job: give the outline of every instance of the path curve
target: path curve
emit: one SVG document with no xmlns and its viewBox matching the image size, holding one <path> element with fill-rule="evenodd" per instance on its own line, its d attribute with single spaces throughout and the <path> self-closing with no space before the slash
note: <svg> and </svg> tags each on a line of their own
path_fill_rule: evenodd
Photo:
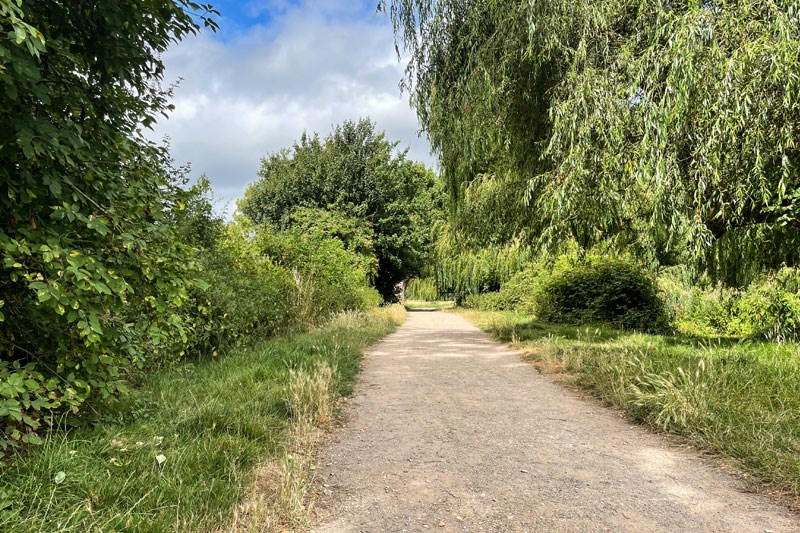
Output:
<svg viewBox="0 0 800 533">
<path fill-rule="evenodd" d="M 412 312 L 405 324 L 368 353 L 346 428 L 337 431 L 332 444 L 323 454 L 317 477 L 316 523 L 313 532 L 465 531 L 664 532 L 800 532 L 800 517 L 758 495 L 746 493 L 743 484 L 692 453 L 669 445 L 669 440 L 633 426 L 614 412 L 551 383 L 504 346 L 496 343 L 456 314 Z"/>
</svg>

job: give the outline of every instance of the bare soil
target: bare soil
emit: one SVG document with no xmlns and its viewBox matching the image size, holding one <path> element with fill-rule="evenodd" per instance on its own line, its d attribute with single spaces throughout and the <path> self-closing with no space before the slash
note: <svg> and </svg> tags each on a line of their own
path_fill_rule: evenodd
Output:
<svg viewBox="0 0 800 533">
<path fill-rule="evenodd" d="M 350 403 L 347 427 L 337 430 L 332 444 L 322 453 L 316 481 L 315 521 L 312 530 L 319 532 L 483 531 L 614 532 L 800 532 L 800 516 L 765 497 L 747 492 L 747 486 L 696 453 L 631 423 L 613 411 L 548 381 L 517 355 L 458 316 L 446 313 L 412 312 L 406 324 L 369 352 L 357 392 Z"/>
</svg>

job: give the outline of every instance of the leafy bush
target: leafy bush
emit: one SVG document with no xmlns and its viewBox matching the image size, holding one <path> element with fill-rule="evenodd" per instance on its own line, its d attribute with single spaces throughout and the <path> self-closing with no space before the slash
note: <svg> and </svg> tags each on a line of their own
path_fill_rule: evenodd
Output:
<svg viewBox="0 0 800 533">
<path fill-rule="evenodd" d="M 663 273 L 659 278 L 659 285 L 665 295 L 670 318 L 678 330 L 687 334 L 707 336 L 731 336 L 745 338 L 766 338 L 772 340 L 797 339 L 800 335 L 800 292 L 798 288 L 800 277 L 796 269 L 785 267 L 776 272 L 762 276 L 743 289 L 727 288 L 719 284 L 706 287 L 692 285 L 669 272 Z"/>
<path fill-rule="evenodd" d="M 195 327 L 190 349 L 196 355 L 209 354 L 216 355 L 222 350 L 268 337 L 291 326 L 297 320 L 293 306 L 297 289 L 289 272 L 273 263 L 270 259 L 257 253 L 254 246 L 243 239 L 238 227 L 232 226 L 227 229 L 217 248 L 204 251 L 201 262 L 204 267 L 204 276 L 210 287 L 207 291 L 195 295 Z"/>
<path fill-rule="evenodd" d="M 262 254 L 256 245 L 249 227 L 238 223 L 226 224 L 223 218 L 214 212 L 214 199 L 209 179 L 202 175 L 193 186 L 184 192 L 181 202 L 184 208 L 173 213 L 171 222 L 176 228 L 181 241 L 194 247 L 198 262 L 202 269 L 202 275 L 208 286 L 207 290 L 190 290 L 190 301 L 180 310 L 185 320 L 192 328 L 185 346 L 174 346 L 175 351 L 200 355 L 217 355 L 220 351 L 264 338 L 295 324 L 297 318 L 293 306 L 295 299 L 296 287 L 289 271 L 279 266 L 270 258 Z"/>
<path fill-rule="evenodd" d="M 538 288 L 549 275 L 548 270 L 542 269 L 531 268 L 518 272 L 502 285 L 499 291 L 466 296 L 463 303 L 463 307 L 491 311 L 518 311 L 533 312 L 534 306 L 534 296 Z"/>
<path fill-rule="evenodd" d="M 534 294 L 533 302 L 536 315 L 541 320 L 560 323 L 581 324 L 603 322 L 626 328 L 648 330 L 656 329 L 664 323 L 663 303 L 659 297 L 655 282 L 641 269 L 627 261 L 605 258 L 591 258 L 585 262 L 569 267 L 559 267 L 548 277 L 544 279 Z"/>
<path fill-rule="evenodd" d="M 0 398 L 0 453 L 37 440 L 35 434 L 54 412 L 78 412 L 86 400 L 124 393 L 126 375 L 175 354 L 165 352 L 164 346 L 187 341 L 191 325 L 184 322 L 180 311 L 190 291 L 203 286 L 189 248 L 177 241 L 168 214 L 179 207 L 173 172 L 164 149 L 146 140 L 140 132 L 169 110 L 168 91 L 162 89 L 163 63 L 159 58 L 169 45 L 197 32 L 201 24 L 216 27 L 208 12 L 185 0 L 163 3 L 126 0 L 88 5 L 53 2 L 0 2 L 0 164 Z"/>
<path fill-rule="evenodd" d="M 279 232 L 274 232 L 264 227 L 259 228 L 249 227 L 255 234 L 255 245 L 263 255 L 273 258 L 276 264 L 290 271 L 296 287 L 294 305 L 300 323 L 315 324 L 328 319 L 339 311 L 364 309 L 378 306 L 382 300 L 379 293 L 368 285 L 368 272 L 362 255 L 346 250 L 341 239 L 314 234 L 308 236 L 298 228 L 292 228 Z"/>
<path fill-rule="evenodd" d="M 728 330 L 729 334 L 749 338 L 764 338 L 777 341 L 800 339 L 800 293 L 798 289 L 798 271 L 793 268 L 783 268 L 777 272 L 763 277 L 749 285 L 746 290 L 740 292 L 733 305 Z"/>
<path fill-rule="evenodd" d="M 528 269 L 520 271 L 503 284 L 499 293 L 499 309 L 504 310 L 512 310 L 523 311 L 531 313 L 535 312 L 535 305 L 534 303 L 535 295 L 539 288 L 550 275 L 549 269 L 542 265 L 537 265 Z"/>
<path fill-rule="evenodd" d="M 487 293 L 467 295 L 462 302 L 462 307 L 469 309 L 475 309 L 487 311 L 491 311 L 510 310 L 506 307 L 500 292 L 487 292 Z"/>
<path fill-rule="evenodd" d="M 665 301 L 665 310 L 668 319 L 679 332 L 690 335 L 699 336 L 722 336 L 727 335 L 738 291 L 724 287 L 720 284 L 711 285 L 693 284 L 680 274 L 676 275 L 671 269 L 661 274 L 658 279 L 658 285 Z"/>
</svg>

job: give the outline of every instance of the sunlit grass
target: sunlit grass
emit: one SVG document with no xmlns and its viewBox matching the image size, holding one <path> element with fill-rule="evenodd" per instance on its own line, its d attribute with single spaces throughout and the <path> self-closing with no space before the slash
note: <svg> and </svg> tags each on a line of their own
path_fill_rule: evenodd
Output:
<svg viewBox="0 0 800 533">
<path fill-rule="evenodd" d="M 95 421 L 82 427 L 51 433 L 45 445 L 0 467 L 0 531 L 210 531 L 230 521 L 238 503 L 249 496 L 257 467 L 267 461 L 279 461 L 293 444 L 291 430 L 298 411 L 316 422 L 330 417 L 330 399 L 351 393 L 364 347 L 388 333 L 404 316 L 400 305 L 352 317 L 340 316 L 327 327 L 294 337 L 271 340 L 214 361 L 186 365 L 154 376 L 124 400 L 99 408 Z M 289 387 L 292 376 L 310 376 L 311 392 Z M 302 406 L 304 400 L 316 402 L 312 409 Z M 329 369 L 319 378 L 319 368 Z"/>
<path fill-rule="evenodd" d="M 454 307 L 454 302 L 450 301 L 434 301 L 412 300 L 406 300 L 404 303 L 405 308 L 410 311 L 417 310 L 440 310 L 452 308 Z"/>
</svg>

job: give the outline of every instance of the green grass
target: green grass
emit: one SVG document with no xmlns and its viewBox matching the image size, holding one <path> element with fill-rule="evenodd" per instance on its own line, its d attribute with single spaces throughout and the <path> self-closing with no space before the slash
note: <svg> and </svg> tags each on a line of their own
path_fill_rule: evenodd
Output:
<svg viewBox="0 0 800 533">
<path fill-rule="evenodd" d="M 404 302 L 405 308 L 410 311 L 419 310 L 439 310 L 453 308 L 455 303 L 451 301 L 435 301 L 413 300 L 408 300 Z"/>
<path fill-rule="evenodd" d="M 237 503 L 245 497 L 252 484 L 254 469 L 261 463 L 283 454 L 292 417 L 286 399 L 290 369 L 311 368 L 322 359 L 338 370 L 333 385 L 335 396 L 351 393 L 364 348 L 392 330 L 401 319 L 402 309 L 396 306 L 367 314 L 340 316 L 327 327 L 304 334 L 268 341 L 213 361 L 185 365 L 151 377 L 126 398 L 99 408 L 94 420 L 76 428 L 52 433 L 44 444 L 0 466 L 0 531 L 209 531 L 228 522 Z M 166 458 L 160 465 L 157 456 Z"/>
<path fill-rule="evenodd" d="M 745 342 L 722 338 L 714 339 L 626 332 L 602 327 L 571 327 L 540 323 L 521 313 L 465 311 L 464 316 L 502 341 L 511 342 L 542 370 L 592 393 L 604 401 L 624 410 L 633 418 L 664 430 L 684 436 L 693 444 L 733 461 L 748 478 L 782 490 L 797 502 L 800 495 L 800 345 L 787 343 Z"/>
</svg>

